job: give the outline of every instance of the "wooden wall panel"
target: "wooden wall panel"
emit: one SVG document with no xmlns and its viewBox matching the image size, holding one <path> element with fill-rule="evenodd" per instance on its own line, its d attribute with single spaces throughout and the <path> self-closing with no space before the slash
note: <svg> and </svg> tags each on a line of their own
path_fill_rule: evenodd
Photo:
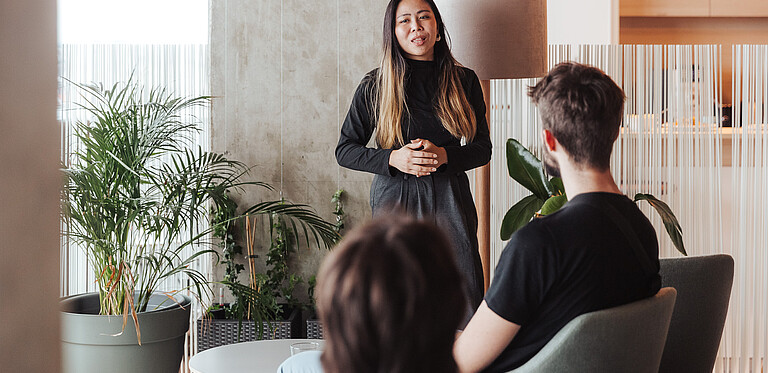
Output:
<svg viewBox="0 0 768 373">
<path fill-rule="evenodd" d="M 768 17 L 768 1 L 764 0 L 711 0 L 710 15 L 722 17 L 730 16 L 745 17 Z"/>
<path fill-rule="evenodd" d="M 622 17 L 620 21 L 620 44 L 722 44 L 723 78 L 723 97 L 724 103 L 731 103 L 731 45 L 736 44 L 768 44 L 768 18 L 755 17 L 749 18 L 714 17 L 706 18 L 649 17 Z"/>
<path fill-rule="evenodd" d="M 710 15 L 710 0 L 620 0 L 620 17 L 705 17 Z"/>
<path fill-rule="evenodd" d="M 768 17 L 768 1 L 764 0 L 681 0 L 677 1 L 659 0 L 620 0 L 620 16 L 625 17 Z"/>
</svg>

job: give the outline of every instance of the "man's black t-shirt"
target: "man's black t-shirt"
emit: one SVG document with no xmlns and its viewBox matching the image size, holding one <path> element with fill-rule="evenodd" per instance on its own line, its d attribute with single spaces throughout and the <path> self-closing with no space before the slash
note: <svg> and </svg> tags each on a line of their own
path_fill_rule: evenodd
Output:
<svg viewBox="0 0 768 373">
<path fill-rule="evenodd" d="M 513 235 L 501 256 L 485 300 L 490 309 L 503 318 L 522 327 L 504 351 L 485 371 L 490 372 L 504 372 L 519 367 L 531 358 L 564 326 L 575 317 L 588 312 L 613 307 L 654 295 L 659 290 L 658 259 L 658 244 L 654 229 L 649 221 L 633 202 L 624 195 L 611 193 L 584 193 L 576 196 L 557 212 L 543 218 L 535 219 Z M 634 230 L 655 269 L 655 273 L 645 273 L 628 239 L 618 227 L 598 206 L 609 203 L 623 216 Z"/>
</svg>

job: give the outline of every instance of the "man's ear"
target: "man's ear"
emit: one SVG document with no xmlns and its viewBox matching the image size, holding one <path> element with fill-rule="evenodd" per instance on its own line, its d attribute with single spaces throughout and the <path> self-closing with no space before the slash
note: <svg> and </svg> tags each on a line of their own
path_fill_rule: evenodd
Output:
<svg viewBox="0 0 768 373">
<path fill-rule="evenodd" d="M 546 129 L 542 131 L 542 137 L 543 143 L 547 150 L 551 152 L 557 150 L 557 147 L 559 144 L 554 136 L 550 131 Z"/>
</svg>

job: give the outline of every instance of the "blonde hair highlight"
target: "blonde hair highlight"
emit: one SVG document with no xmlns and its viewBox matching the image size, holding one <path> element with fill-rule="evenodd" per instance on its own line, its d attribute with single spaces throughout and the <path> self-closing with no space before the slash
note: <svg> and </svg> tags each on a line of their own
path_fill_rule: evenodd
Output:
<svg viewBox="0 0 768 373">
<path fill-rule="evenodd" d="M 404 114 L 408 109 L 405 103 L 405 96 L 404 79 L 405 71 L 401 68 L 397 68 L 393 60 L 391 53 L 385 52 L 381 65 L 378 71 L 377 82 L 374 86 L 376 91 L 373 97 L 376 97 L 375 107 L 376 137 L 378 145 L 385 149 L 390 149 L 396 146 L 402 146 L 406 144 L 402 134 L 402 121 Z"/>
<path fill-rule="evenodd" d="M 461 139 L 462 137 L 469 141 L 473 139 L 476 133 L 477 123 L 474 111 L 467 98 L 462 86 L 459 74 L 461 70 L 457 63 L 452 56 L 447 56 L 451 63 L 446 63 L 446 68 L 442 69 L 438 89 L 438 101 L 436 107 L 436 114 L 446 129 L 455 137 Z"/>
</svg>

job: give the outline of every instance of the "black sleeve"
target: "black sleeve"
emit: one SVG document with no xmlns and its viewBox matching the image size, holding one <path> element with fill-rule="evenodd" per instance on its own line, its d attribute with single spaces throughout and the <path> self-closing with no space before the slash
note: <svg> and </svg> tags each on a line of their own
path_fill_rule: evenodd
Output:
<svg viewBox="0 0 768 373">
<path fill-rule="evenodd" d="M 359 85 L 354 95 L 347 115 L 343 123 L 335 153 L 338 164 L 344 167 L 356 170 L 391 176 L 393 175 L 391 168 L 388 163 L 392 149 L 368 148 L 367 145 L 375 129 L 371 114 L 372 86 L 374 82 L 373 74 L 369 73 Z"/>
<path fill-rule="evenodd" d="M 552 286 L 557 276 L 556 260 L 551 253 L 551 238 L 546 229 L 539 226 L 534 221 L 519 230 L 513 235 L 503 251 L 496 268 L 493 280 L 484 298 L 488 306 L 492 311 L 506 320 L 519 325 L 525 325 L 536 313 L 546 294 Z"/>
<path fill-rule="evenodd" d="M 485 117 L 486 113 L 486 108 L 480 83 L 476 74 L 471 69 L 465 69 L 465 77 L 462 79 L 468 100 L 473 109 L 476 120 L 477 127 L 476 134 L 473 140 L 462 146 L 445 146 L 448 161 L 444 172 L 453 173 L 465 171 L 487 164 L 491 158 L 492 146 L 489 133 L 489 128 Z"/>
</svg>

